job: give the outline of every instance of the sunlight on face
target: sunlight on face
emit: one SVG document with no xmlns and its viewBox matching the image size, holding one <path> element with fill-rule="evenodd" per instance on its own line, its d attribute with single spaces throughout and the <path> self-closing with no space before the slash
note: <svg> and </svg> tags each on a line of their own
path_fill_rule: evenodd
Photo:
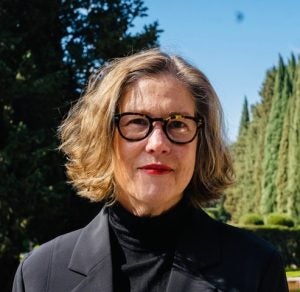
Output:
<svg viewBox="0 0 300 292">
<path fill-rule="evenodd" d="M 133 213 L 141 216 L 150 215 L 154 216 L 160 214 L 173 206 L 182 198 L 184 190 L 190 181 L 193 174 L 195 164 L 196 152 L 197 138 L 190 143 L 181 145 L 172 143 L 165 135 L 160 122 L 155 122 L 154 128 L 151 134 L 143 140 L 135 142 L 128 141 L 121 137 L 118 131 L 115 131 L 114 138 L 114 149 L 115 153 L 114 162 L 114 175 L 116 186 L 116 192 L 117 200 L 126 208 Z M 128 88 L 121 100 L 120 107 L 120 112 L 131 112 L 147 114 L 151 117 L 166 117 L 171 113 L 178 113 L 191 116 L 195 116 L 195 107 L 194 98 L 182 83 L 172 76 L 164 74 L 141 79 L 132 86 Z"/>
</svg>

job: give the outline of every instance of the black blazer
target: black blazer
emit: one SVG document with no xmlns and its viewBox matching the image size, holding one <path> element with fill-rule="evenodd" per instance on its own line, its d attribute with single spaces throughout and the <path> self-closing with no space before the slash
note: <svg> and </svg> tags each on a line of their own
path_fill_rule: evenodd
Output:
<svg viewBox="0 0 300 292">
<path fill-rule="evenodd" d="M 280 257 L 273 247 L 266 242 L 257 238 L 250 233 L 231 226 L 220 223 L 212 219 L 201 210 L 193 209 L 193 223 L 185 228 L 184 235 L 179 242 L 175 253 L 174 260 L 166 292 L 187 292 L 206 291 L 279 292 L 288 291 L 286 278 Z M 113 277 L 107 209 L 104 207 L 95 219 L 84 228 L 58 237 L 34 250 L 20 265 L 16 273 L 13 289 L 13 292 L 80 292 L 113 292 Z"/>
</svg>

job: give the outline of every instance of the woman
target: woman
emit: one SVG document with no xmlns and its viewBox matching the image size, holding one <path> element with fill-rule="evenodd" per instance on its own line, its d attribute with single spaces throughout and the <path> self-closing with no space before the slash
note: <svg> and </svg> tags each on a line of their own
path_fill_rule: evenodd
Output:
<svg viewBox="0 0 300 292">
<path fill-rule="evenodd" d="M 218 197 L 232 182 L 232 164 L 228 150 L 222 138 L 221 127 L 221 110 L 217 96 L 206 77 L 197 69 L 178 56 L 170 56 L 155 49 L 112 61 L 91 78 L 86 93 L 73 108 L 60 128 L 61 148 L 68 158 L 67 171 L 71 181 L 80 195 L 94 201 L 106 201 L 105 205 L 97 217 L 83 229 L 61 236 L 43 245 L 28 256 L 19 267 L 15 279 L 13 291 L 28 291 L 32 292 L 49 291 L 122 291 L 284 291 L 288 291 L 285 276 L 280 257 L 270 245 L 239 229 L 214 221 L 201 210 L 203 204 Z"/>
</svg>

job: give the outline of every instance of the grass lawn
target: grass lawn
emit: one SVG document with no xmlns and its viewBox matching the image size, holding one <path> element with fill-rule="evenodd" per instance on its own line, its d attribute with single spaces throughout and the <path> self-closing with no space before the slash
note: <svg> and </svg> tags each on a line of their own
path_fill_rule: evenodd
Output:
<svg viewBox="0 0 300 292">
<path fill-rule="evenodd" d="M 292 270 L 286 271 L 286 274 L 288 278 L 293 277 L 300 277 L 300 269 L 298 270 Z"/>
</svg>

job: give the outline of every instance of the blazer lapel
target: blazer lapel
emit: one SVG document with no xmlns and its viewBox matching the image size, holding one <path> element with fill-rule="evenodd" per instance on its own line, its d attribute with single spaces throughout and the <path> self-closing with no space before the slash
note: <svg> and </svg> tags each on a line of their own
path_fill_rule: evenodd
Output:
<svg viewBox="0 0 300 292">
<path fill-rule="evenodd" d="M 68 268 L 74 272 L 84 275 L 85 277 L 71 292 L 88 291 L 113 292 L 112 264 L 111 259 L 111 252 L 109 231 L 108 218 L 106 209 L 105 206 L 90 224 L 85 227 L 82 232 L 76 243 Z"/>
<path fill-rule="evenodd" d="M 206 277 L 204 270 L 217 264 L 220 259 L 220 232 L 218 227 L 218 223 L 212 220 L 202 211 L 197 211 L 192 214 L 192 222 L 185 229 L 178 244 L 174 257 L 174 261 L 169 280 L 166 292 L 181 291 L 187 291 L 192 292 L 197 291 L 222 291 L 214 281 Z M 108 218 L 105 206 L 99 214 L 82 232 L 76 243 L 68 268 L 74 272 L 78 273 L 84 276 L 83 280 L 77 284 L 71 292 L 93 291 L 106 292 L 113 292 L 113 282 L 111 252 L 109 231 Z"/>
<path fill-rule="evenodd" d="M 102 292 L 112 292 L 113 290 L 112 268 L 111 267 L 111 259 L 107 257 L 107 258 L 102 259 L 102 261 L 91 271 L 87 274 L 86 278 L 77 285 L 71 292 L 88 292 L 90 291 L 95 292 L 93 291 Z"/>
<path fill-rule="evenodd" d="M 220 235 L 219 224 L 211 219 L 210 217 L 201 210 L 196 210 L 191 216 L 191 221 L 184 230 L 175 252 L 173 266 L 170 275 L 167 292 L 178 291 L 187 291 L 191 292 L 196 291 L 222 291 L 213 281 L 204 276 L 204 270 L 219 263 L 221 254 L 220 241 Z"/>
</svg>

